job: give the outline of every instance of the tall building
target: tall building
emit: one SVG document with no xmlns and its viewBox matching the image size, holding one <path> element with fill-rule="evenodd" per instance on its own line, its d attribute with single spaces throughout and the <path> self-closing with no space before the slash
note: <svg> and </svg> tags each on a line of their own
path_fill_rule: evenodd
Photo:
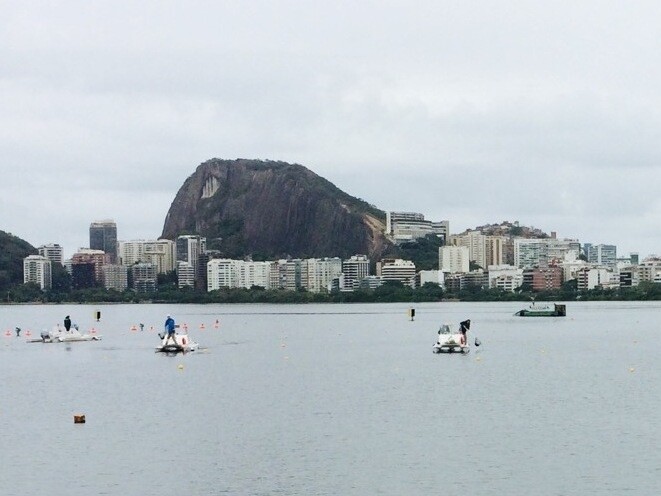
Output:
<svg viewBox="0 0 661 496">
<path fill-rule="evenodd" d="M 405 285 L 414 287 L 415 283 L 416 269 L 415 265 L 411 260 L 395 259 L 385 259 L 377 263 L 377 275 L 381 276 L 383 281 L 398 281 Z"/>
<path fill-rule="evenodd" d="M 304 288 L 311 292 L 317 292 L 330 291 L 333 280 L 338 279 L 342 271 L 342 262 L 340 258 L 326 258 L 316 259 L 312 258 L 303 260 L 301 268 L 301 283 Z"/>
<path fill-rule="evenodd" d="M 445 273 L 465 273 L 469 272 L 469 248 L 466 246 L 443 246 L 439 248 L 439 270 Z"/>
<path fill-rule="evenodd" d="M 190 264 L 186 262 L 181 261 L 177 263 L 177 268 L 176 270 L 177 274 L 178 288 L 189 287 L 194 287 L 195 283 L 195 273 L 194 269 Z"/>
<path fill-rule="evenodd" d="M 51 261 L 46 257 L 39 255 L 30 255 L 24 259 L 23 269 L 24 275 L 24 283 L 34 283 L 39 285 L 42 290 L 49 289 L 52 287 L 52 282 Z"/>
<path fill-rule="evenodd" d="M 132 279 L 132 288 L 137 292 L 147 293 L 156 291 L 157 287 L 157 278 L 156 269 L 153 264 L 147 263 L 138 263 L 130 267 Z"/>
<path fill-rule="evenodd" d="M 604 266 L 611 268 L 615 267 L 617 258 L 617 251 L 615 245 L 608 245 L 601 244 L 597 245 L 589 245 L 587 256 L 589 263 Z"/>
<path fill-rule="evenodd" d="M 38 248 L 39 255 L 49 259 L 53 263 L 58 263 L 62 266 L 64 262 L 63 255 L 63 248 L 58 244 L 46 244 L 48 245 L 43 245 Z"/>
<path fill-rule="evenodd" d="M 128 288 L 128 269 L 125 265 L 107 264 L 102 267 L 103 275 L 103 282 L 105 289 L 110 289 L 122 292 Z"/>
<path fill-rule="evenodd" d="M 165 239 L 157 240 L 141 240 L 123 241 L 119 242 L 119 257 L 122 265 L 130 266 L 136 263 L 151 263 L 156 267 L 157 273 L 166 273 L 175 270 L 176 266 L 176 255 L 175 242 Z"/>
<path fill-rule="evenodd" d="M 92 281 L 88 281 L 87 270 L 84 271 L 85 275 L 79 269 L 78 273 L 82 279 L 80 279 L 82 286 L 78 287 L 89 287 L 103 284 L 103 266 L 109 262 L 109 255 L 101 250 L 94 250 L 87 248 L 83 248 L 74 253 L 71 259 L 72 278 L 76 271 L 76 266 L 81 265 L 89 265 L 93 266 L 92 273 L 94 280 Z"/>
<path fill-rule="evenodd" d="M 449 232 L 449 221 L 433 222 L 425 219 L 423 214 L 412 212 L 386 212 L 386 235 L 390 237 L 395 243 L 403 243 L 422 238 L 429 234 L 434 234 L 442 237 L 446 239 Z"/>
<path fill-rule="evenodd" d="M 198 262 L 201 254 L 206 252 L 206 238 L 196 235 L 182 235 L 177 238 L 176 243 L 176 258 L 177 262 L 186 262 L 191 265 L 196 274 L 198 273 Z"/>
<path fill-rule="evenodd" d="M 259 262 L 216 258 L 210 260 L 207 264 L 207 290 L 211 291 L 223 288 L 250 288 L 257 286 L 267 289 L 270 289 L 271 262 Z"/>
<path fill-rule="evenodd" d="M 369 266 L 370 262 L 366 255 L 355 255 L 348 259 L 343 260 L 342 265 L 342 271 L 344 275 L 344 290 L 352 290 L 358 288 L 361 280 L 369 275 Z"/>
<path fill-rule="evenodd" d="M 109 263 L 115 263 L 118 259 L 117 230 L 116 223 L 112 220 L 103 220 L 101 221 L 92 222 L 89 229 L 90 239 L 90 249 L 102 251 L 109 255 Z"/>
</svg>

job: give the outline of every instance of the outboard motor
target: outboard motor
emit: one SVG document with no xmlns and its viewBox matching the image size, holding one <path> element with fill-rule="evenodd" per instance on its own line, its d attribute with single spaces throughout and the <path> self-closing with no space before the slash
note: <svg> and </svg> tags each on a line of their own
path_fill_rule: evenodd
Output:
<svg viewBox="0 0 661 496">
<path fill-rule="evenodd" d="M 44 341 L 45 342 L 50 336 L 48 332 L 48 331 L 43 330 L 40 334 L 42 341 Z"/>
</svg>

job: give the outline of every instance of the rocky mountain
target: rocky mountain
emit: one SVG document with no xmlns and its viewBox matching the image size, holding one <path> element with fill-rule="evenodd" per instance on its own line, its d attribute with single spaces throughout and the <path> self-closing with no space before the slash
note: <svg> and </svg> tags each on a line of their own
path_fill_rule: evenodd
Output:
<svg viewBox="0 0 661 496">
<path fill-rule="evenodd" d="M 162 238 L 173 239 L 182 234 L 197 234 L 207 238 L 208 249 L 219 249 L 224 256 L 239 257 L 251 255 L 255 258 L 347 256 L 360 253 L 378 258 L 393 247 L 384 235 L 385 212 L 342 191 L 331 183 L 301 165 L 282 162 L 239 159 L 235 160 L 212 159 L 199 165 L 196 170 L 182 185 L 168 211 L 162 233 Z"/>
</svg>

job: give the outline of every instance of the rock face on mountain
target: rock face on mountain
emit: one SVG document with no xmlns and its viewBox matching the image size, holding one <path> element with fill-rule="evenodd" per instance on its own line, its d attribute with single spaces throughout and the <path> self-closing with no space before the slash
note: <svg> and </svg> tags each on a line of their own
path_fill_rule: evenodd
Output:
<svg viewBox="0 0 661 496">
<path fill-rule="evenodd" d="M 37 254 L 37 249 L 35 248 L 26 241 L 11 234 L 0 230 L 0 290 L 3 291 L 9 287 L 23 282 L 23 259 L 29 255 Z"/>
<path fill-rule="evenodd" d="M 273 161 L 212 159 L 201 164 L 178 191 L 165 220 L 162 238 L 173 239 L 182 234 L 197 234 L 207 238 L 208 249 L 219 249 L 224 256 L 237 257 L 252 255 L 256 258 L 347 256 L 365 254 L 378 257 L 391 247 L 384 235 L 385 213 L 363 201 L 345 193 L 326 180 L 301 165 Z"/>
</svg>

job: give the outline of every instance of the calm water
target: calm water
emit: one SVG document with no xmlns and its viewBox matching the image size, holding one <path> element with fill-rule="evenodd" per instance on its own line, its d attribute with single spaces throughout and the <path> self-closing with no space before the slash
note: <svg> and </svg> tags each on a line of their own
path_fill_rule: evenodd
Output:
<svg viewBox="0 0 661 496">
<path fill-rule="evenodd" d="M 445 304 L 416 304 L 416 321 L 407 319 L 408 305 L 232 305 L 0 306 L 0 454 L 0 495 L 15 495 L 431 495 L 659 495 L 661 484 L 661 303 L 569 303 L 567 318 L 543 319 L 518 318 L 511 315 L 525 305 L 517 303 Z M 68 315 L 85 331 L 94 326 L 103 337 L 101 342 L 62 344 L 31 344 L 4 333 L 18 325 L 36 336 Z M 483 344 L 466 356 L 431 354 L 439 323 L 472 319 L 471 342 L 477 336 Z M 172 358 L 154 353 L 157 337 L 167 313 L 187 327 L 205 351 Z M 73 424 L 73 414 L 85 413 L 87 424 Z M 95 309 L 103 312 L 100 324 L 92 321 Z M 130 330 L 143 321 L 145 332 Z"/>
</svg>

